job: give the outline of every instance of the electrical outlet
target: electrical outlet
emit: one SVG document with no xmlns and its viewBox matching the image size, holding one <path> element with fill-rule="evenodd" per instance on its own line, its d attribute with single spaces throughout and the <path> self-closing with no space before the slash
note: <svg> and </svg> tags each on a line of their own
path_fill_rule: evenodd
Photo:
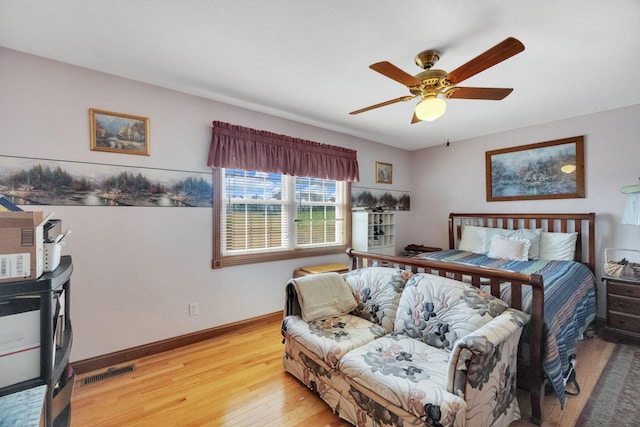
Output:
<svg viewBox="0 0 640 427">
<path fill-rule="evenodd" d="M 198 314 L 198 304 L 196 303 L 190 303 L 189 306 L 189 314 L 190 316 L 194 316 Z"/>
</svg>

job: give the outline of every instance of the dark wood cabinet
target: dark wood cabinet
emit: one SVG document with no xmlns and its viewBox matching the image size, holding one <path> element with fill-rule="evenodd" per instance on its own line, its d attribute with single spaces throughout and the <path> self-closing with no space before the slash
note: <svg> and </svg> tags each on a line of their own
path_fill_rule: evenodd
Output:
<svg viewBox="0 0 640 427">
<path fill-rule="evenodd" d="M 70 422 L 70 403 L 73 386 L 74 376 L 69 367 L 69 360 L 73 337 L 70 312 L 70 287 L 73 264 L 70 256 L 63 256 L 59 266 L 52 272 L 46 273 L 37 279 L 13 282 L 0 284 L 0 304 L 19 306 L 26 304 L 34 304 L 39 313 L 39 324 L 40 340 L 39 373 L 30 378 L 24 378 L 18 382 L 0 387 L 0 397 L 45 385 L 46 389 L 44 401 L 42 422 L 46 426 L 68 426 Z"/>
<path fill-rule="evenodd" d="M 607 314 L 606 325 L 604 329 L 605 336 L 609 338 L 628 338 L 640 340 L 640 281 L 606 276 L 602 280 L 606 283 L 607 301 Z"/>
</svg>

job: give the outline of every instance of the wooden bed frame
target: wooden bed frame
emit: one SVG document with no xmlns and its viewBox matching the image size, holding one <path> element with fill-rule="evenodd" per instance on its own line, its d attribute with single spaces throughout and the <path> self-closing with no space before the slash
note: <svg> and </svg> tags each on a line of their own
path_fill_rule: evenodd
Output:
<svg viewBox="0 0 640 427">
<path fill-rule="evenodd" d="M 501 270 L 409 257 L 397 257 L 357 251 L 348 248 L 347 253 L 350 258 L 349 269 L 355 269 L 365 267 L 374 263 L 396 267 L 414 272 L 426 272 L 469 282 L 478 287 L 489 284 L 493 296 L 500 297 L 500 283 L 509 282 L 512 287 L 512 297 L 511 306 L 517 309 L 522 309 L 522 286 L 529 286 L 532 290 L 532 301 L 530 327 L 531 334 L 529 370 L 518 369 L 518 384 L 530 391 L 532 423 L 542 425 L 542 400 L 544 396 L 544 374 L 542 365 L 544 342 L 543 328 L 544 308 L 544 292 L 542 276 L 537 274 L 525 274 Z M 585 263 L 594 273 L 595 263 L 595 213 L 561 214 L 504 214 L 474 213 L 468 214 L 450 213 L 449 218 L 449 247 L 454 250 L 460 242 L 463 225 L 471 225 L 510 229 L 529 228 L 552 232 L 578 232 L 576 247 L 575 261 Z"/>
</svg>

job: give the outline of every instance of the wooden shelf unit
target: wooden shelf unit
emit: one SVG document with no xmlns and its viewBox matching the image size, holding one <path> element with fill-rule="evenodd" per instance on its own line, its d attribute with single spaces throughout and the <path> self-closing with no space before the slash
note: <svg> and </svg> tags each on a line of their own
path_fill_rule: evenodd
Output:
<svg viewBox="0 0 640 427">
<path fill-rule="evenodd" d="M 352 248 L 359 251 L 368 252 L 396 256 L 396 236 L 395 213 L 391 212 L 382 212 L 354 211 L 352 214 Z"/>
</svg>

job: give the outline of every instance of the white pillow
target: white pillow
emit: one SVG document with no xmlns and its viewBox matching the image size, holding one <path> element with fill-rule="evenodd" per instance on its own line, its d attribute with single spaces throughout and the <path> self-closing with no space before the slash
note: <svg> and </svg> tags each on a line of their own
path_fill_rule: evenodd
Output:
<svg viewBox="0 0 640 427">
<path fill-rule="evenodd" d="M 506 237 L 496 233 L 491 239 L 490 249 L 487 256 L 491 258 L 506 259 L 520 261 L 528 261 L 528 254 L 531 243 L 528 239 L 522 239 Z"/>
<path fill-rule="evenodd" d="M 485 244 L 485 235 L 486 229 L 485 227 L 481 227 L 469 225 L 464 225 L 462 232 L 461 240 L 458 247 L 459 250 L 483 254 L 487 252 L 484 250 Z"/>
<path fill-rule="evenodd" d="M 508 229 L 466 225 L 463 227 L 461 239 L 458 249 L 460 250 L 472 252 L 480 254 L 487 254 L 490 248 L 491 240 L 494 235 L 507 236 L 511 236 L 514 232 L 514 230 Z"/>
<path fill-rule="evenodd" d="M 549 232 L 542 232 L 540 242 L 540 251 L 539 258 L 546 260 L 564 260 L 571 261 L 575 259 L 575 249 L 578 232 L 569 233 Z"/>
<path fill-rule="evenodd" d="M 497 228 L 486 228 L 484 243 L 484 248 L 482 253 L 485 254 L 489 252 L 492 241 L 493 236 L 499 235 L 505 237 L 511 236 L 514 230 L 509 229 Z"/>
<path fill-rule="evenodd" d="M 528 239 L 531 244 L 528 255 L 529 259 L 539 259 L 540 249 L 540 244 L 542 229 L 519 229 L 508 235 L 510 238 Z"/>
</svg>

